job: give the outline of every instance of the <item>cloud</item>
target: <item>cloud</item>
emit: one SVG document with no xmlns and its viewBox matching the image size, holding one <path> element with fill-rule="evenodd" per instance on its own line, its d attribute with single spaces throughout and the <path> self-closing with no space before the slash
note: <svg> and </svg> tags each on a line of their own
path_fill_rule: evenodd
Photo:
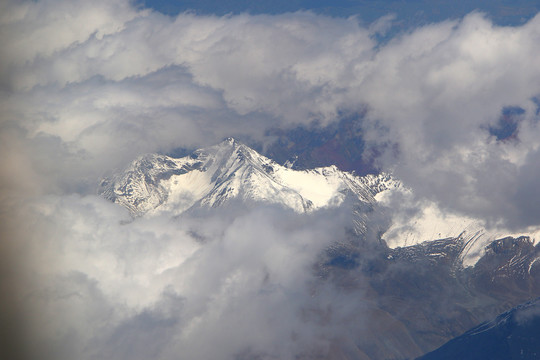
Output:
<svg viewBox="0 0 540 360">
<path fill-rule="evenodd" d="M 530 137 L 538 131 L 537 106 L 533 99 L 539 94 L 539 75 L 532 61 L 540 49 L 534 44 L 538 39 L 538 16 L 520 28 L 502 28 L 494 26 L 479 13 L 466 16 L 462 21 L 431 25 L 394 40 L 377 54 L 366 101 L 373 107 L 371 118 L 387 130 L 385 140 L 399 147 L 399 156 L 387 158 L 385 164 L 395 169 L 397 175 L 413 187 L 417 194 L 435 199 L 443 206 L 494 222 L 505 220 L 511 226 L 537 225 L 535 221 L 526 221 L 519 210 L 523 205 L 514 197 L 515 189 L 520 188 L 519 176 L 533 165 L 514 157 L 519 153 L 524 154 L 537 147 L 537 141 Z M 520 122 L 517 142 L 497 142 L 486 129 L 497 122 L 506 106 L 517 106 L 525 110 L 525 119 Z M 537 210 L 528 208 L 533 214 Z"/>
<path fill-rule="evenodd" d="M 354 19 L 329 18 L 306 12 L 278 15 L 199 16 L 187 13 L 172 17 L 131 7 L 128 2 L 84 4 L 74 1 L 53 3 L 45 2 L 6 3 L 13 17 L 4 17 L 2 41 L 8 55 L 4 68 L 7 95 L 1 102 L 4 118 L 22 134 L 22 142 L 49 144 L 43 154 L 54 153 L 55 161 L 40 160 L 44 168 L 55 169 L 57 191 L 90 191 L 95 178 L 122 166 L 139 153 L 210 145 L 230 135 L 250 138 L 263 143 L 271 141 L 266 130 L 316 122 L 323 125 L 339 119 L 339 114 L 369 109 L 363 122 L 367 153 L 389 149 L 378 158 L 382 169 L 392 170 L 421 197 L 427 197 L 450 210 L 514 228 L 538 225 L 533 215 L 539 212 L 533 204 L 523 207 L 521 192 L 533 192 L 532 184 L 520 182 L 534 167 L 531 154 L 538 148 L 537 102 L 540 75 L 535 64 L 538 57 L 539 16 L 518 27 L 495 26 L 481 13 L 472 13 L 462 19 L 427 25 L 398 36 L 381 45 L 371 36 L 391 25 L 392 16 L 383 17 L 366 30 Z M 525 110 L 517 128 L 517 142 L 496 141 L 487 129 L 496 127 L 504 109 L 510 106 Z M 71 165 L 65 168 L 58 165 L 65 157 Z M 77 22 L 86 24 L 70 32 Z M 73 173 L 82 174 L 70 180 Z"/>
<path fill-rule="evenodd" d="M 137 13 L 130 5 L 128 1 L 120 1 L 112 3 L 100 2 L 93 4 L 88 4 L 81 1 L 72 2 L 68 1 L 57 2 L 44 0 L 37 2 L 26 1 L 22 2 L 9 1 L 3 2 L 2 9 L 3 16 L 0 20 L 2 31 L 0 42 L 2 50 L 3 60 L 0 70 L 1 77 L 5 84 L 17 87 L 30 85 L 25 75 L 13 70 L 19 68 L 22 61 L 28 62 L 32 68 L 43 60 L 58 56 L 65 48 L 75 47 L 93 37 L 98 39 L 120 30 L 126 22 L 134 18 Z M 57 71 L 50 75 L 58 75 Z"/>
<path fill-rule="evenodd" d="M 64 17 L 82 22 L 81 17 L 90 16 L 89 25 L 64 40 L 51 35 L 51 41 L 39 46 L 22 46 L 5 50 L 11 57 L 6 66 L 7 95 L 0 104 L 6 120 L 21 128 L 25 138 L 57 139 L 69 154 L 82 160 L 87 170 L 101 174 L 113 168 L 123 166 L 138 153 L 170 150 L 178 146 L 191 147 L 214 144 L 227 136 L 248 136 L 262 141 L 267 128 L 306 123 L 315 120 L 330 121 L 336 117 L 342 96 L 333 89 L 344 85 L 339 83 L 347 80 L 348 61 L 370 55 L 373 43 L 367 30 L 361 28 L 355 19 L 341 20 L 322 17 L 309 13 L 288 14 L 277 17 L 269 16 L 199 17 L 192 14 L 181 14 L 174 18 L 147 11 L 138 11 L 121 2 L 113 6 L 101 2 L 86 13 L 86 5 L 76 6 L 77 2 L 70 1 L 54 6 L 47 2 L 10 4 L 12 12 L 22 14 L 4 23 L 3 42 L 31 44 L 39 42 L 43 33 L 63 33 L 67 25 L 58 19 Z M 35 19 L 37 12 L 45 13 L 41 22 Z M 93 22 L 95 12 L 105 13 Z M 27 29 L 21 34 L 17 33 L 18 28 Z M 60 177 L 70 177 L 66 170 Z"/>
<path fill-rule="evenodd" d="M 385 36 L 387 33 L 392 27 L 392 22 L 397 19 L 397 15 L 393 13 L 391 13 L 383 16 L 372 23 L 369 27 L 370 33 L 374 34 L 375 35 Z"/>
<path fill-rule="evenodd" d="M 206 359 L 218 358 L 232 359 L 239 355 L 285 358 L 320 349 L 321 341 L 331 342 L 333 337 L 346 335 L 348 330 L 363 328 L 361 323 L 352 322 L 341 330 L 335 327 L 359 316 L 358 294 L 353 291 L 338 300 L 330 284 L 319 285 L 313 266 L 318 254 L 333 242 L 345 238 L 345 217 L 336 212 L 323 212 L 305 216 L 278 208 L 258 207 L 247 211 L 239 210 L 233 221 L 223 221 L 230 209 L 219 210 L 202 217 L 185 216 L 175 221 L 159 217 L 150 219 L 139 218 L 130 222 L 126 211 L 96 196 L 50 197 L 32 205 L 31 215 L 42 231 L 42 236 L 23 240 L 26 254 L 34 260 L 24 266 L 31 275 L 26 281 L 22 306 L 31 316 L 37 351 L 45 358 L 92 358 L 171 359 L 180 352 L 189 358 Z M 320 325 L 317 312 L 330 312 Z"/>
<path fill-rule="evenodd" d="M 343 233 L 341 214 L 321 214 L 306 218 L 263 207 L 252 213 L 222 213 L 173 221 L 167 218 L 129 220 L 127 212 L 92 195 L 101 176 L 121 168 L 141 153 L 212 145 L 226 136 L 245 136 L 262 143 L 271 141 L 267 129 L 333 123 L 344 113 L 367 113 L 361 122 L 367 150 L 377 154 L 381 169 L 393 171 L 420 198 L 429 200 L 443 212 L 463 214 L 494 224 L 518 229 L 539 226 L 537 195 L 539 137 L 537 100 L 540 93 L 540 14 L 520 27 L 496 27 L 481 13 L 472 13 L 462 19 L 423 26 L 379 44 L 375 37 L 389 29 L 393 17 L 384 17 L 367 29 L 355 19 L 330 18 L 306 12 L 277 15 L 199 16 L 187 13 L 172 17 L 136 8 L 128 1 L 6 1 L 0 5 L 1 89 L 0 148 L 4 162 L 0 174 L 2 230 L 12 242 L 3 242 L 17 284 L 8 287 L 16 299 L 23 298 L 29 314 L 20 321 L 33 331 L 30 342 L 51 358 L 67 358 L 75 352 L 82 358 L 173 358 L 180 352 L 191 358 L 225 358 L 232 355 L 279 357 L 310 351 L 328 352 L 336 342 L 353 343 L 346 331 L 361 333 L 362 293 L 338 294 L 332 284 L 319 284 L 314 298 L 309 285 L 318 280 L 310 269 L 323 249 Z M 488 129 L 498 125 L 505 107 L 522 107 L 514 141 L 499 141 Z M 141 339 L 153 339 L 143 348 Z"/>
</svg>

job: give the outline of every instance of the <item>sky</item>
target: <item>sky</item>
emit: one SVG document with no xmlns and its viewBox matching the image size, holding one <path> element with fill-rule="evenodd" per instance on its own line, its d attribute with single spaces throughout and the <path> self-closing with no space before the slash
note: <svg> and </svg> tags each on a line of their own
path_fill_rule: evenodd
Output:
<svg viewBox="0 0 540 360">
<path fill-rule="evenodd" d="M 390 13 L 396 14 L 400 19 L 399 27 L 424 25 L 430 22 L 436 22 L 450 18 L 459 18 L 472 11 L 479 10 L 488 13 L 495 22 L 501 25 L 515 25 L 520 24 L 531 18 L 538 10 L 538 5 L 531 1 L 524 0 L 512 1 L 505 0 L 454 2 L 444 0 L 428 1 L 421 0 L 406 2 L 397 1 L 357 0 L 337 0 L 333 1 L 323 0 L 292 0 L 287 1 L 279 0 L 270 2 L 260 1 L 232 0 L 224 2 L 218 2 L 210 0 L 186 1 L 162 0 L 142 0 L 137 3 L 144 7 L 151 8 L 164 14 L 175 15 L 182 12 L 189 11 L 199 14 L 210 14 L 221 15 L 245 13 L 256 14 L 279 14 L 298 11 L 311 11 L 318 14 L 335 17 L 343 17 L 356 16 L 368 24 Z"/>
<path fill-rule="evenodd" d="M 331 339 L 362 330 L 366 323 L 347 321 L 360 312 L 357 294 L 336 296 L 331 284 L 320 285 L 318 298 L 311 297 L 310 284 L 315 280 L 309 269 L 318 253 L 341 231 L 342 213 L 318 214 L 303 219 L 267 207 L 232 218 L 220 213 L 176 223 L 164 218 L 130 221 L 128 212 L 96 196 L 98 180 L 121 169 L 140 154 L 212 145 L 229 136 L 248 138 L 265 146 L 275 140 L 268 129 L 333 124 L 344 114 L 363 113 L 357 124 L 363 129 L 366 157 L 375 154 L 378 166 L 402 180 L 416 195 L 415 201 L 436 203 L 442 212 L 473 217 L 490 226 L 502 226 L 515 232 L 536 230 L 540 225 L 540 153 L 540 66 L 540 16 L 535 2 L 497 2 L 472 8 L 468 5 L 437 14 L 432 6 L 419 1 L 407 8 L 386 8 L 382 2 L 341 2 L 307 7 L 306 2 L 275 3 L 276 9 L 261 3 L 230 2 L 232 7 L 212 11 L 213 2 L 183 3 L 113 1 L 37 0 L 0 2 L 0 150 L 2 157 L 0 184 L 2 267 L 7 307 L 1 315 L 11 326 L 5 341 L 21 341 L 44 358 L 115 359 L 172 359 L 181 349 L 191 358 L 212 359 L 254 353 L 277 358 L 316 350 L 314 344 L 330 347 Z M 317 319 L 296 316 L 304 308 L 334 308 L 334 314 L 323 327 Z M 202 228 L 208 243 L 201 244 L 192 233 Z M 254 241 L 264 228 L 266 241 Z M 412 21 L 406 15 L 413 12 L 419 19 Z"/>
</svg>

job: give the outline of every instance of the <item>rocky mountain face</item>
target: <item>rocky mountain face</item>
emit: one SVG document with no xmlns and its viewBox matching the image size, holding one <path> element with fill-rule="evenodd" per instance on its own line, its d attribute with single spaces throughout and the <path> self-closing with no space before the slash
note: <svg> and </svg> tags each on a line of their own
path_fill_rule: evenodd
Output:
<svg viewBox="0 0 540 360">
<path fill-rule="evenodd" d="M 400 182 L 385 174 L 360 177 L 341 171 L 334 166 L 305 170 L 295 170 L 278 164 L 233 139 L 228 139 L 215 146 L 198 150 L 186 157 L 176 158 L 160 155 L 146 155 L 136 160 L 123 172 L 101 182 L 99 192 L 106 198 L 128 209 L 134 217 L 164 214 L 176 217 L 188 212 L 237 204 L 247 207 L 261 203 L 284 207 L 302 213 L 348 206 L 351 212 L 351 230 L 345 239 L 338 239 L 322 253 L 312 268 L 321 284 L 330 283 L 339 291 L 350 292 L 361 290 L 362 310 L 370 329 L 332 340 L 327 354 L 310 355 L 305 358 L 358 359 L 412 359 L 431 351 L 468 330 L 519 304 L 540 296 L 540 246 L 528 237 L 506 237 L 482 244 L 483 251 L 475 263 L 464 263 L 465 257 L 472 246 L 479 247 L 477 232 L 464 232 L 459 236 L 423 242 L 415 245 L 390 248 L 380 238 L 389 224 L 381 220 L 384 210 L 379 209 L 377 198 L 383 193 L 400 187 Z"/>
<path fill-rule="evenodd" d="M 369 359 L 412 359 L 431 351 L 468 330 L 510 308 L 540 295 L 540 266 L 538 262 L 540 255 L 540 245 L 535 246 L 528 237 L 514 238 L 507 237 L 489 244 L 484 256 L 474 266 L 464 267 L 461 255 L 468 242 L 463 238 L 451 238 L 426 242 L 413 246 L 391 249 L 382 244 L 364 244 L 356 247 L 352 246 L 337 245 L 328 250 L 317 268 L 322 279 L 331 281 L 345 291 L 362 288 L 364 292 L 363 301 L 367 301 L 370 307 L 368 313 L 376 327 L 367 333 L 363 333 L 355 341 Z M 540 335 L 534 335 L 539 341 Z"/>
</svg>

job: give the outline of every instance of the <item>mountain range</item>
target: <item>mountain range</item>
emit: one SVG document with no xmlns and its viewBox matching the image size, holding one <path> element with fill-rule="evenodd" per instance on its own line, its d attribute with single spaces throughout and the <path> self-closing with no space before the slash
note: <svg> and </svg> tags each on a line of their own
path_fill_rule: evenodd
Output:
<svg viewBox="0 0 540 360">
<path fill-rule="evenodd" d="M 280 165 L 232 138 L 229 138 L 217 145 L 197 150 L 190 155 L 182 158 L 175 158 L 163 155 L 149 154 L 136 159 L 126 170 L 110 179 L 104 179 L 101 183 L 100 193 L 106 198 L 129 209 L 134 216 L 169 211 L 176 215 L 195 207 L 216 207 L 236 199 L 249 203 L 258 202 L 277 204 L 292 209 L 297 212 L 307 212 L 326 207 L 338 207 L 348 198 L 367 206 L 376 203 L 374 196 L 389 188 L 399 186 L 399 182 L 385 174 L 360 177 L 341 171 L 335 166 L 324 167 L 308 170 L 294 170 L 289 167 Z"/>
<path fill-rule="evenodd" d="M 302 170 L 279 164 L 232 138 L 217 145 L 197 150 L 187 156 L 179 158 L 156 154 L 143 155 L 135 160 L 124 170 L 101 182 L 98 191 L 103 197 L 128 209 L 133 218 L 165 215 L 178 219 L 184 214 L 236 205 L 248 208 L 262 204 L 281 207 L 300 213 L 310 213 L 325 209 L 345 209 L 350 212 L 350 230 L 345 238 L 335 240 L 318 259 L 313 270 L 321 282 L 330 281 L 341 289 L 362 289 L 368 306 L 366 312 L 373 326 L 368 333 L 350 334 L 349 340 L 338 339 L 324 358 L 349 359 L 408 359 L 422 356 L 456 337 L 453 348 L 464 341 L 456 341 L 461 334 L 511 308 L 540 295 L 540 247 L 529 236 L 504 236 L 497 238 L 481 227 L 464 227 L 454 236 L 435 237 L 431 234 L 420 234 L 412 241 L 394 242 L 390 248 L 384 240 L 385 234 L 393 226 L 383 199 L 393 192 L 404 190 L 402 183 L 388 174 L 357 176 L 353 173 L 344 172 L 333 166 Z M 437 359 L 438 353 L 433 353 L 429 359 Z"/>
</svg>

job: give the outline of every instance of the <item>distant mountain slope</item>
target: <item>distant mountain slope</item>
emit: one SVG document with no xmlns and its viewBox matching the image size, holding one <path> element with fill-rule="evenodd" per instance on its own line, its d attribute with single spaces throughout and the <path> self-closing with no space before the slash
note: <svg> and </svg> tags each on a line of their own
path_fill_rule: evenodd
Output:
<svg viewBox="0 0 540 360">
<path fill-rule="evenodd" d="M 453 339 L 438 349 L 419 358 L 419 360 L 452 360 L 456 359 L 467 360 L 511 360 L 515 359 L 534 360 L 540 358 L 540 297 L 534 300 L 516 307 L 500 315 L 493 320 L 482 324 Z"/>
</svg>

